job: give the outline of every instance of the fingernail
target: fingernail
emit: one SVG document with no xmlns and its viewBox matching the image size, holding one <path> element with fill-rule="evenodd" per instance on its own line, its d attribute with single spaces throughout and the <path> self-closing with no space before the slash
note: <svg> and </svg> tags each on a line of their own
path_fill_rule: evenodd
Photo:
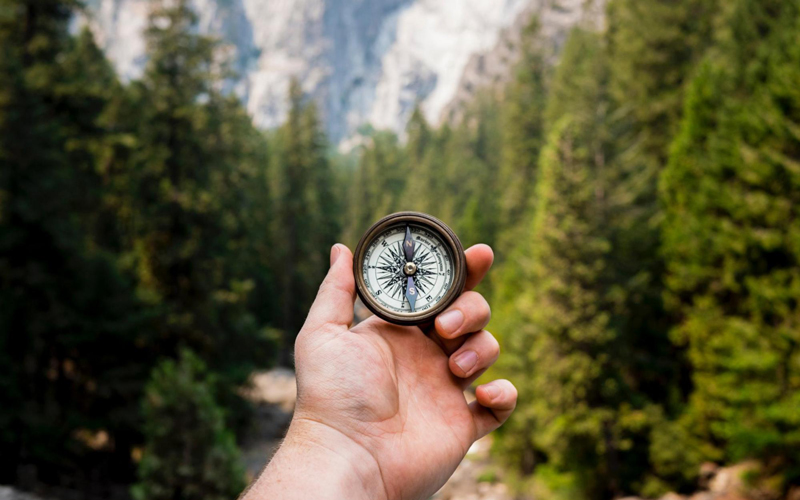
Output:
<svg viewBox="0 0 800 500">
<path fill-rule="evenodd" d="M 333 266 L 338 258 L 341 252 L 340 248 L 339 248 L 338 244 L 336 244 L 331 248 L 330 261 L 330 266 Z"/>
<path fill-rule="evenodd" d="M 464 320 L 464 315 L 460 310 L 454 309 L 446 312 L 439 317 L 439 324 L 442 334 L 452 334 L 461 326 Z"/>
<path fill-rule="evenodd" d="M 488 397 L 490 401 L 493 400 L 500 395 L 500 389 L 497 387 L 493 385 L 487 385 L 483 388 L 484 392 Z"/>
<path fill-rule="evenodd" d="M 461 353 L 454 358 L 455 363 L 462 371 L 465 375 L 469 374 L 469 373 L 476 364 L 478 359 L 476 352 L 471 350 L 468 350 Z"/>
</svg>

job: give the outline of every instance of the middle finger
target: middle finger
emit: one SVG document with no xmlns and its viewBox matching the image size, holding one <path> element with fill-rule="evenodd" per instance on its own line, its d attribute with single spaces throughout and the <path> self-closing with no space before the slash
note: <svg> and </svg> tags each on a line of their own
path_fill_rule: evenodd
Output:
<svg viewBox="0 0 800 500">
<path fill-rule="evenodd" d="M 481 294 L 473 291 L 467 291 L 462 294 L 446 311 L 436 317 L 434 325 L 435 330 L 443 339 L 454 339 L 469 333 L 480 331 L 487 325 L 491 317 L 491 310 L 489 304 Z"/>
<path fill-rule="evenodd" d="M 462 294 L 448 309 L 437 317 L 434 324 L 425 329 L 431 339 L 441 347 L 444 353 L 448 356 L 460 348 L 470 333 L 482 330 L 489 322 L 491 315 L 491 310 L 487 301 L 478 292 L 468 291 Z"/>
</svg>

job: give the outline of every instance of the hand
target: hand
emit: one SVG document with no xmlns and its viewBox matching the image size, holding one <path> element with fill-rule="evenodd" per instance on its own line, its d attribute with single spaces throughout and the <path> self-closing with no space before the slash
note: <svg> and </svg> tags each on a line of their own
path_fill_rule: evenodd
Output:
<svg viewBox="0 0 800 500">
<path fill-rule="evenodd" d="M 499 380 L 477 387 L 476 401 L 468 405 L 462 392 L 497 359 L 500 347 L 492 335 L 483 329 L 490 319 L 490 306 L 478 292 L 466 291 L 428 328 L 396 326 L 374 316 L 351 328 L 355 293 L 351 251 L 338 243 L 331 251 L 331 267 L 297 339 L 295 352 L 298 390 L 297 406 L 286 440 L 263 474 L 245 495 L 245 499 L 386 499 L 425 499 L 437 491 L 451 475 L 474 441 L 502 425 L 516 405 L 517 391 L 509 381 Z M 494 256 L 488 245 L 477 245 L 467 250 L 467 290 L 477 286 L 491 265 Z"/>
</svg>

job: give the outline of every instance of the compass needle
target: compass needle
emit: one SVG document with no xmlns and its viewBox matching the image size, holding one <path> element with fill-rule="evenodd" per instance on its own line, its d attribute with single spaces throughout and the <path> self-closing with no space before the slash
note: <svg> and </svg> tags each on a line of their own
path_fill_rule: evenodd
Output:
<svg viewBox="0 0 800 500">
<path fill-rule="evenodd" d="M 410 226 L 406 224 L 406 228 L 405 237 L 403 243 L 403 248 L 405 252 L 405 256 L 406 262 L 412 262 L 413 260 L 415 247 L 411 232 Z"/>
<path fill-rule="evenodd" d="M 415 306 L 417 294 L 417 289 L 414 283 L 414 278 L 410 276 L 407 278 L 406 293 L 406 299 L 408 300 L 409 306 L 412 312 L 415 312 Z"/>
</svg>

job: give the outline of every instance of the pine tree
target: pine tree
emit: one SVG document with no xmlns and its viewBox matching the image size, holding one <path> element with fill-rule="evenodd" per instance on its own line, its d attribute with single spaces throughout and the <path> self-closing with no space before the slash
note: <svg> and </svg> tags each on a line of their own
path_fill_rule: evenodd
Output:
<svg viewBox="0 0 800 500">
<path fill-rule="evenodd" d="M 680 316 L 680 325 L 673 331 L 676 343 L 687 348 L 693 371 L 694 390 L 687 413 L 682 417 L 685 435 L 704 446 L 706 452 L 691 460 L 675 456 L 676 461 L 693 462 L 704 459 L 739 460 L 746 457 L 767 458 L 796 480 L 800 391 L 799 337 L 797 324 L 800 257 L 797 246 L 800 185 L 798 162 L 800 155 L 800 97 L 797 82 L 800 77 L 800 4 L 796 1 L 739 1 L 729 4 L 718 45 L 691 84 L 680 134 L 673 145 L 669 166 L 662 176 L 661 195 L 667 214 L 664 229 L 664 250 L 667 260 L 670 304 Z"/>
<path fill-rule="evenodd" d="M 292 82 L 289 95 L 291 106 L 286 123 L 278 130 L 275 138 L 273 191 L 276 204 L 275 234 L 281 243 L 275 262 L 275 275 L 279 281 L 281 312 L 279 326 L 283 329 L 287 353 L 301 326 L 327 268 L 329 251 L 339 234 L 339 224 L 336 215 L 338 208 L 330 163 L 327 158 L 326 143 L 314 104 L 305 102 L 298 82 Z"/>
<path fill-rule="evenodd" d="M 373 223 L 382 217 L 399 210 L 408 172 L 404 170 L 403 153 L 395 134 L 388 132 L 374 132 L 361 150 L 357 166 L 348 190 L 349 201 L 347 223 L 344 240 L 351 245 L 357 244 L 363 232 Z"/>
<path fill-rule="evenodd" d="M 628 360 L 627 378 L 633 381 L 638 393 L 652 403 L 648 424 L 654 433 L 649 439 L 659 443 L 659 432 L 668 426 L 661 421 L 679 412 L 690 386 L 688 379 L 689 368 L 682 352 L 670 343 L 668 333 L 672 319 L 664 307 L 664 263 L 660 252 L 662 208 L 657 199 L 657 179 L 666 165 L 669 145 L 677 130 L 687 83 L 711 43 L 718 3 L 714 0 L 688 0 L 679 2 L 618 0 L 609 4 L 607 37 L 611 70 L 609 86 L 613 109 L 612 132 L 616 153 L 609 163 L 613 178 L 607 194 L 611 207 L 608 218 L 613 221 L 609 235 L 613 250 L 609 262 L 614 274 L 614 284 L 610 294 L 616 314 L 614 320 L 623 349 L 618 355 Z M 669 486 L 662 481 L 666 476 L 650 475 L 641 487 L 650 495 L 661 495 Z M 679 486 L 682 479 L 672 475 L 667 481 Z"/>
<path fill-rule="evenodd" d="M 146 390 L 143 404 L 145 445 L 139 468 L 139 483 L 131 490 L 135 500 L 228 500 L 237 496 L 244 487 L 244 472 L 233 434 L 225 429 L 223 412 L 214 399 L 214 380 L 201 360 L 190 351 L 183 350 L 178 361 L 165 360 L 154 369 Z"/>
<path fill-rule="evenodd" d="M 441 217 L 450 223 L 459 236 L 463 244 L 467 246 L 478 243 L 494 245 L 496 232 L 505 222 L 498 216 L 498 205 L 502 202 L 497 195 L 498 171 L 496 166 L 499 162 L 501 137 L 496 100 L 490 94 L 479 94 L 463 113 L 462 122 L 454 126 L 452 130 L 442 127 L 440 133 L 444 138 L 442 164 L 435 167 L 445 183 L 443 189 L 449 195 L 442 199 Z M 486 293 L 487 282 L 482 290 Z"/>
<path fill-rule="evenodd" d="M 683 106 L 683 97 L 686 84 L 690 79 L 694 68 L 712 41 L 715 14 L 718 10 L 718 0 L 684 0 L 677 2 L 666 0 L 615 0 L 608 5 L 608 33 L 610 57 L 613 70 L 611 90 L 623 113 L 631 120 L 630 145 L 635 145 L 642 156 L 650 156 L 662 167 L 666 163 L 669 143 L 675 135 Z"/>
<path fill-rule="evenodd" d="M 128 259 L 138 276 L 140 291 L 163 316 L 157 331 L 161 339 L 156 350 L 166 356 L 174 355 L 181 346 L 189 346 L 233 388 L 245 380 L 251 368 L 269 359 L 264 334 L 247 308 L 253 284 L 248 268 L 243 270 L 246 221 L 241 206 L 259 154 L 252 145 L 254 135 L 244 123 L 245 117 L 238 103 L 220 95 L 218 90 L 225 71 L 215 61 L 215 40 L 196 34 L 196 16 L 186 1 L 168 5 L 157 1 L 153 5 L 146 36 L 149 57 L 143 78 L 133 86 L 138 113 L 132 118 L 137 142 L 129 162 L 130 181 L 128 219 L 128 247 L 134 250 Z"/>
<path fill-rule="evenodd" d="M 141 112 L 137 120 L 137 154 L 132 160 L 133 189 L 130 194 L 135 205 L 130 223 L 133 228 L 130 244 L 136 249 L 140 281 L 154 303 L 166 303 L 171 341 L 176 342 L 204 322 L 202 310 L 208 310 L 209 293 L 215 284 L 209 282 L 213 275 L 208 267 L 208 239 L 217 228 L 208 226 L 215 223 L 207 209 L 210 173 L 212 169 L 198 125 L 205 117 L 204 109 L 196 103 L 202 97 L 208 98 L 212 79 L 210 69 L 213 53 L 213 41 L 191 33 L 197 18 L 186 2 L 180 2 L 172 8 L 154 1 L 146 34 L 149 58 L 143 80 L 135 86 Z M 190 311 L 197 297 L 205 298 L 201 311 Z M 193 265 L 194 260 L 207 262 Z"/>
<path fill-rule="evenodd" d="M 104 429 L 117 439 L 119 452 L 105 459 L 123 477 L 131 470 L 126 437 L 135 425 L 135 412 L 127 412 L 136 398 L 149 363 L 137 341 L 137 330 L 143 327 L 143 318 L 130 284 L 120 272 L 112 254 L 115 236 L 105 234 L 96 208 L 102 205 L 104 183 L 98 167 L 102 164 L 100 152 L 106 140 L 103 117 L 116 80 L 105 59 L 85 31 L 74 41 L 66 30 L 74 5 L 68 2 L 27 2 L 6 0 L 0 7 L 0 180 L 0 349 L 3 364 L 0 373 L 0 386 L 6 396 L 0 418 L 0 477 L 1 481 L 14 483 L 19 464 L 31 465 L 44 481 L 52 481 L 64 474 L 79 484 L 90 481 L 80 460 L 87 449 L 74 439 L 76 431 Z"/>
<path fill-rule="evenodd" d="M 508 320 L 501 325 L 506 354 L 501 369 L 518 384 L 522 402 L 503 434 L 502 445 L 527 474 L 534 473 L 535 486 L 543 495 L 606 498 L 642 488 L 647 468 L 647 434 L 652 402 L 642 386 L 620 316 L 627 314 L 616 305 L 618 275 L 613 256 L 613 218 L 616 200 L 608 195 L 618 181 L 610 162 L 615 154 L 608 81 L 609 68 L 602 36 L 575 29 L 568 40 L 553 81 L 547 113 L 555 123 L 540 160 L 530 236 L 514 254 L 517 277 L 514 291 L 503 290 L 501 294 L 514 305 L 502 307 Z"/>
<path fill-rule="evenodd" d="M 659 254 L 661 210 L 657 200 L 657 182 L 661 171 L 666 165 L 669 144 L 676 132 L 681 113 L 686 82 L 690 80 L 696 64 L 710 45 L 718 2 L 714 0 L 688 0 L 677 2 L 658 0 L 616 0 L 608 6 L 608 41 L 611 70 L 610 91 L 614 101 L 614 135 L 618 154 L 613 160 L 616 182 L 607 197 L 614 200 L 613 225 L 614 266 L 617 277 L 618 306 L 627 312 L 619 317 L 625 323 L 621 326 L 642 363 L 639 371 L 656 398 L 666 398 L 679 377 L 680 361 L 668 361 L 678 354 L 668 348 L 667 332 L 670 319 L 662 306 L 664 264 Z"/>
<path fill-rule="evenodd" d="M 442 170 L 444 153 L 443 148 L 449 138 L 451 131 L 447 125 L 438 132 L 430 127 L 420 107 L 416 106 L 406 128 L 407 142 L 405 148 L 405 164 L 403 170 L 406 176 L 405 190 L 400 200 L 399 210 L 413 210 L 427 213 L 444 219 L 441 193 L 445 192 L 445 188 Z"/>
<path fill-rule="evenodd" d="M 218 290 L 213 295 L 221 322 L 225 330 L 218 340 L 216 350 L 208 364 L 211 369 L 224 371 L 224 375 L 237 385 L 247 380 L 253 370 L 263 368 L 274 362 L 277 352 L 272 332 L 278 318 L 272 297 L 276 284 L 273 272 L 267 265 L 274 260 L 274 244 L 270 224 L 275 211 L 274 203 L 271 199 L 267 171 L 269 167 L 267 140 L 263 133 L 256 129 L 238 97 L 213 92 L 206 107 L 208 116 L 201 133 L 206 137 L 207 157 L 214 159 L 209 179 L 209 192 L 216 202 L 213 206 L 218 231 L 213 240 L 218 250 L 212 260 L 222 276 Z M 236 395 L 220 395 L 220 402 L 228 407 L 244 403 Z M 245 420 L 240 420 L 239 425 L 246 425 Z"/>
<path fill-rule="evenodd" d="M 532 206 L 536 172 L 540 153 L 545 137 L 545 125 L 544 114 L 546 107 L 548 68 L 538 43 L 539 31 L 539 20 L 534 16 L 523 32 L 520 42 L 521 55 L 515 69 L 513 78 L 506 88 L 500 108 L 501 112 L 500 124 L 502 132 L 501 158 L 498 166 L 499 192 L 504 194 L 499 198 L 497 219 L 500 232 L 496 250 L 500 263 L 506 259 L 527 226 L 525 218 Z"/>
<path fill-rule="evenodd" d="M 517 310 L 525 322 L 515 334 L 506 337 L 507 350 L 517 352 L 526 359 L 520 362 L 536 367 L 532 372 L 515 374 L 525 398 L 533 407 L 525 410 L 515 425 L 534 433 L 530 438 L 556 471 L 578 473 L 578 486 L 588 497 L 605 496 L 601 477 L 608 481 L 618 481 L 618 472 L 612 462 L 616 460 L 614 423 L 618 415 L 611 400 L 620 392 L 608 350 L 614 339 L 603 298 L 604 275 L 607 271 L 606 258 L 610 246 L 602 231 L 602 201 L 596 198 L 597 171 L 580 136 L 581 130 L 571 117 L 565 116 L 553 131 L 542 156 L 537 191 L 537 207 L 531 235 L 539 243 L 532 254 L 528 291 L 520 295 Z"/>
</svg>

